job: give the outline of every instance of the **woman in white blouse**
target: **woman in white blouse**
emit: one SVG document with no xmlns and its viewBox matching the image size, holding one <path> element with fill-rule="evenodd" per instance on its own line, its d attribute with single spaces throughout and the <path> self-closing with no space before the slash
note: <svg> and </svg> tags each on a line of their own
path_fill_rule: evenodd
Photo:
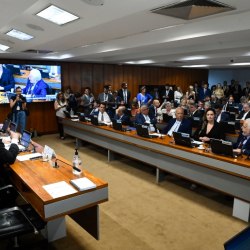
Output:
<svg viewBox="0 0 250 250">
<path fill-rule="evenodd" d="M 177 88 L 174 92 L 174 100 L 177 105 L 177 107 L 180 103 L 181 98 L 183 97 L 183 93 L 180 87 L 178 85 Z"/>
<path fill-rule="evenodd" d="M 157 109 L 157 116 L 160 121 L 164 120 L 163 119 L 163 114 L 167 114 L 169 116 L 173 116 L 171 117 L 175 118 L 175 109 L 172 108 L 172 104 L 169 102 L 163 102 L 161 106 Z"/>
</svg>

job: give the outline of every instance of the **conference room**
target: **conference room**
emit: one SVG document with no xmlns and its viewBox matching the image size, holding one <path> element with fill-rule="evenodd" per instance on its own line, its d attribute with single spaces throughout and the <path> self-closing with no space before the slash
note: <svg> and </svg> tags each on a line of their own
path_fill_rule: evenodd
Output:
<svg viewBox="0 0 250 250">
<path fill-rule="evenodd" d="M 11 111 L 8 99 L 15 95 L 14 89 L 19 86 L 24 90 L 29 83 L 29 74 L 32 69 L 38 70 L 46 88 L 46 94 L 41 96 L 25 92 L 29 113 L 27 117 L 26 130 L 32 133 L 32 140 L 42 146 L 48 145 L 65 161 L 71 164 L 76 145 L 84 169 L 103 184 L 102 189 L 108 190 L 97 205 L 98 237 L 93 237 L 77 224 L 77 219 L 70 216 L 71 212 L 62 212 L 67 233 L 64 237 L 49 241 L 49 247 L 56 249 L 156 249 L 223 249 L 226 242 L 234 236 L 249 226 L 250 197 L 249 192 L 249 163 L 247 154 L 236 158 L 216 154 L 199 149 L 177 145 L 166 135 L 156 138 L 139 137 L 134 130 L 118 131 L 109 126 L 94 126 L 90 121 L 65 118 L 62 122 L 64 128 L 65 138 L 61 140 L 58 131 L 58 122 L 54 105 L 57 94 L 69 89 L 76 95 L 82 95 L 88 87 L 96 100 L 106 85 L 112 86 L 110 92 L 122 90 L 122 84 L 126 83 L 131 103 L 144 85 L 150 95 L 160 94 L 160 106 L 165 101 L 161 92 L 166 90 L 167 85 L 182 92 L 185 97 L 190 85 L 201 88 L 206 82 L 210 90 L 219 83 L 223 86 L 239 85 L 243 94 L 243 89 L 247 89 L 250 80 L 249 65 L 249 4 L 242 0 L 237 1 L 227 0 L 220 2 L 210 0 L 202 1 L 173 1 L 167 0 L 145 1 L 85 0 L 65 1 L 36 1 L 0 1 L 2 7 L 0 41 L 0 60 L 5 69 L 12 73 L 15 82 L 14 88 L 6 89 L 7 83 L 0 81 L 1 124 Z M 236 142 L 243 121 L 236 121 L 238 113 L 234 121 L 238 126 L 234 133 L 226 132 L 226 140 Z M 63 10 L 70 13 L 71 21 L 64 23 L 61 15 L 56 20 L 56 14 L 61 14 Z M 183 102 L 179 98 L 176 103 L 169 101 L 174 109 Z M 54 216 L 46 217 L 39 213 L 44 221 L 54 221 Z M 44 15 L 51 10 L 54 18 L 45 19 Z M 0 243 L 4 247 L 10 239 L 3 239 Z M 239 103 L 237 89 L 234 94 L 235 102 Z M 58 162 L 60 171 L 67 164 Z M 29 162 L 38 166 L 41 159 Z M 15 36 L 25 32 L 21 38 Z M 193 184 L 197 185 L 194 189 L 190 188 Z M 194 102 L 199 106 L 198 99 Z"/>
</svg>

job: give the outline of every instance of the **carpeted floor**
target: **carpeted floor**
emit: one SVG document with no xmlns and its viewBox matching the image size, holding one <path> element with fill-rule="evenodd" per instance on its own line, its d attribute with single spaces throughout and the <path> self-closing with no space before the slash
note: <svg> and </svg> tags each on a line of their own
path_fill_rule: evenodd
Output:
<svg viewBox="0 0 250 250">
<path fill-rule="evenodd" d="M 107 162 L 107 150 L 86 144 L 79 149 L 79 154 L 83 162 L 83 166 L 95 175 L 109 182 L 109 201 L 100 205 L 100 232 L 101 238 L 98 242 L 67 216 L 67 237 L 49 244 L 48 249 L 91 250 L 161 250 L 222 250 L 225 241 L 247 226 L 247 224 L 231 216 L 232 212 L 232 198 L 199 186 L 194 191 L 190 190 L 190 182 L 170 175 L 166 175 L 166 180 L 157 185 L 155 181 L 155 169 L 150 166 L 146 166 L 139 162 L 119 156 L 112 162 Z M 45 135 L 33 139 L 42 145 L 46 144 L 55 149 L 56 153 L 61 155 L 70 161 L 74 153 L 74 139 L 68 137 L 63 141 L 58 139 L 58 135 Z M 46 249 L 40 245 L 36 249 Z M 0 242 L 0 249 L 3 249 Z"/>
</svg>

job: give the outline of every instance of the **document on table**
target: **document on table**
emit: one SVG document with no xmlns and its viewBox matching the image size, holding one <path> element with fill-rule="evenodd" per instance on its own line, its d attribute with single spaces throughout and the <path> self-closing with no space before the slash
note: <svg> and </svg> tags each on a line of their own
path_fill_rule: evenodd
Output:
<svg viewBox="0 0 250 250">
<path fill-rule="evenodd" d="M 53 184 L 44 185 L 43 188 L 50 194 L 52 198 L 56 198 L 64 196 L 78 192 L 73 188 L 73 187 L 64 181 L 60 181 L 62 182 L 53 183 Z"/>
<path fill-rule="evenodd" d="M 82 191 L 94 188 L 96 188 L 96 184 L 92 182 L 92 181 L 85 177 L 77 179 L 75 179 L 70 181 L 70 183 L 74 186 L 79 190 Z"/>
<path fill-rule="evenodd" d="M 17 160 L 22 161 L 30 160 L 31 159 L 35 159 L 37 156 L 37 158 L 42 157 L 42 154 L 40 153 L 32 153 L 30 154 L 18 155 L 17 158 Z"/>
</svg>

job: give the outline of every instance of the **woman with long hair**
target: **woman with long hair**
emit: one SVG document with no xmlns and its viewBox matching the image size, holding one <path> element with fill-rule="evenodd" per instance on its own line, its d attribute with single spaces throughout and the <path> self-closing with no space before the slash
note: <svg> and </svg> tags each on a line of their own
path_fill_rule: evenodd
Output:
<svg viewBox="0 0 250 250">
<path fill-rule="evenodd" d="M 64 131 L 62 121 L 63 118 L 65 118 L 65 114 L 64 111 L 66 111 L 67 103 L 66 99 L 65 98 L 63 93 L 61 92 L 59 92 L 56 97 L 56 99 L 54 103 L 54 108 L 56 112 L 56 116 L 57 120 L 58 130 L 60 135 L 60 139 L 64 140 Z"/>
<path fill-rule="evenodd" d="M 225 133 L 220 124 L 215 120 L 215 116 L 216 114 L 214 109 L 210 108 L 208 108 L 205 113 L 204 116 L 204 120 L 201 127 L 196 130 L 193 137 L 197 140 L 199 140 L 206 143 L 209 143 L 211 138 L 216 139 L 225 139 Z"/>
</svg>

